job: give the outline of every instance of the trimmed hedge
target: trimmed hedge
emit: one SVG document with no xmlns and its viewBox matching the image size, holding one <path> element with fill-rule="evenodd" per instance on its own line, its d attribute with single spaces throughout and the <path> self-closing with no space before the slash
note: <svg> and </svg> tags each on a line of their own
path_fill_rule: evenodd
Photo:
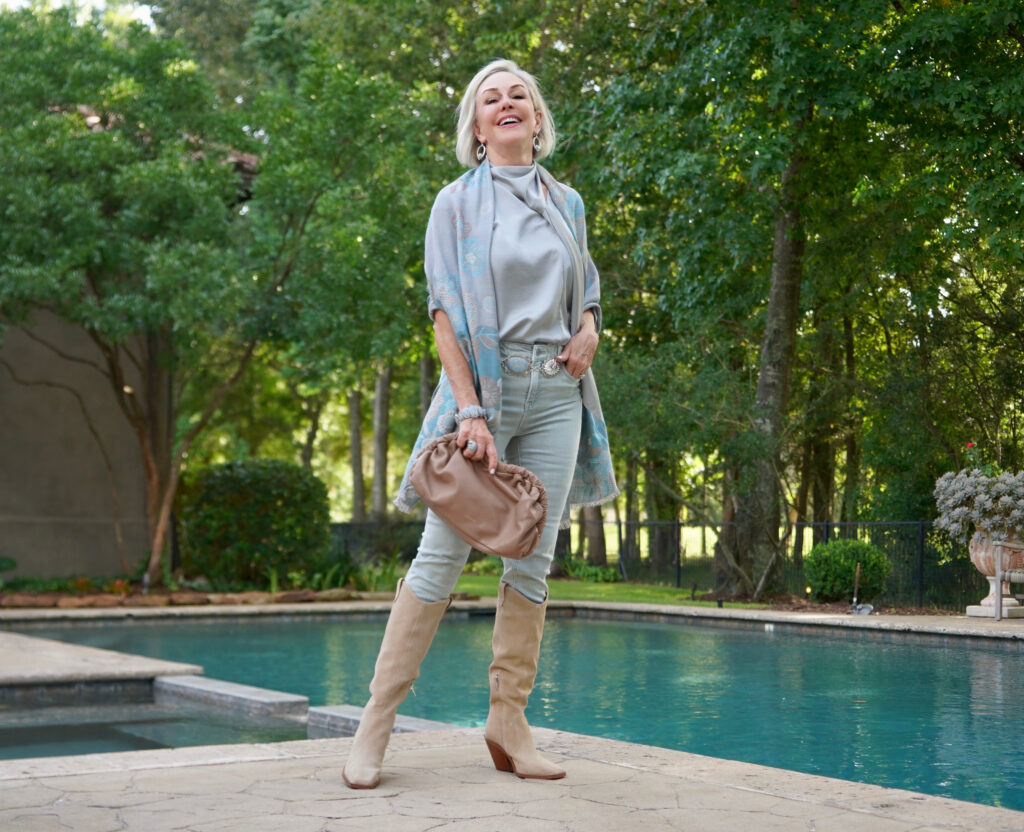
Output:
<svg viewBox="0 0 1024 832">
<path fill-rule="evenodd" d="M 276 460 L 254 459 L 204 468 L 184 483 L 180 502 L 183 564 L 187 575 L 205 577 L 217 585 L 266 584 L 272 571 L 281 574 L 288 570 L 301 569 L 313 570 L 324 563 L 331 549 L 329 510 L 326 487 L 310 471 L 294 464 Z"/>
<path fill-rule="evenodd" d="M 816 599 L 822 601 L 852 601 L 857 562 L 861 563 L 861 569 L 857 601 L 862 602 L 878 595 L 883 591 L 887 580 L 892 571 L 892 567 L 884 553 L 877 547 L 859 540 L 839 538 L 814 547 L 804 561 L 804 573 Z"/>
</svg>

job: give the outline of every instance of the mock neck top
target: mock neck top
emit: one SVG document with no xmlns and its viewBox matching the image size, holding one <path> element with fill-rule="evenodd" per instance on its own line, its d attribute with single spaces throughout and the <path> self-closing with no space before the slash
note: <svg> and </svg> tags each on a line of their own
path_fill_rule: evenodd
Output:
<svg viewBox="0 0 1024 832">
<path fill-rule="evenodd" d="M 544 194 L 537 165 L 526 166 L 500 166 L 491 168 L 495 197 L 494 212 L 495 220 L 490 252 L 490 262 L 495 291 L 500 339 L 526 343 L 550 343 L 564 345 L 571 338 L 570 319 L 573 279 L 573 261 L 561 234 L 552 225 L 557 222 L 565 224 Z"/>
</svg>

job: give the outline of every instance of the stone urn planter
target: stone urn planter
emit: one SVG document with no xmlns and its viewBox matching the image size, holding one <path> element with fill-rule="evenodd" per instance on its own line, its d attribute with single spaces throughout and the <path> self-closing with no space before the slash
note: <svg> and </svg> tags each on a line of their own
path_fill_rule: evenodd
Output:
<svg viewBox="0 0 1024 832">
<path fill-rule="evenodd" d="M 1024 618 L 1024 608 L 1010 595 L 1007 581 L 996 587 L 996 558 L 1001 551 L 1000 572 L 1014 570 L 1018 579 L 1024 567 L 1024 472 L 998 474 L 990 466 L 946 473 L 937 480 L 934 492 L 938 514 L 935 527 L 948 533 L 954 541 L 967 542 L 971 560 L 990 583 L 990 593 L 978 604 L 967 607 L 968 616 Z"/>
<path fill-rule="evenodd" d="M 1002 541 L 995 541 L 990 534 L 975 532 L 968 544 L 971 561 L 979 571 L 989 582 L 990 590 L 987 596 L 976 605 L 967 608 L 967 615 L 975 615 L 992 616 L 996 601 L 996 592 L 1001 590 L 1001 604 L 1005 617 L 1018 617 L 1010 611 L 1016 609 L 1019 615 L 1024 615 L 1024 610 L 1016 599 L 1011 595 L 1009 582 L 1003 580 L 1001 588 L 996 586 L 995 572 L 996 558 L 1001 555 L 1001 571 L 1004 575 L 1008 570 L 1024 570 L 1024 542 L 1013 535 Z"/>
</svg>

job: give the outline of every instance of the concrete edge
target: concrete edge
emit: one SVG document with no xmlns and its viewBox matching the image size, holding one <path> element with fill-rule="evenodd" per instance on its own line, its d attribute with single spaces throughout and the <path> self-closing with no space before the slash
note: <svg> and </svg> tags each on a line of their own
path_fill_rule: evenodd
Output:
<svg viewBox="0 0 1024 832">
<path fill-rule="evenodd" d="M 1018 624 L 1003 625 L 991 619 L 969 619 L 965 616 L 863 616 L 764 610 L 728 609 L 664 605 L 576 601 L 561 602 L 551 601 L 548 608 L 570 608 L 575 613 L 609 613 L 621 618 L 654 620 L 689 619 L 711 622 L 741 622 L 755 624 L 781 624 L 812 629 L 827 628 L 849 630 L 865 630 L 990 639 L 1004 639 L 1024 642 L 1024 628 Z"/>
<path fill-rule="evenodd" d="M 150 680 L 158 676 L 203 674 L 203 668 L 197 665 L 125 653 L 104 648 L 69 643 L 44 637 L 0 629 L 0 683 L 8 686 L 22 685 L 82 684 L 134 680 Z"/>
<path fill-rule="evenodd" d="M 251 716 L 271 716 L 304 719 L 307 713 L 309 701 L 307 696 L 240 684 L 196 675 L 161 676 L 154 679 L 153 702 L 159 705 L 171 705 L 183 703 L 195 704 L 208 709 L 226 710 Z"/>
<path fill-rule="evenodd" d="M 68 609 L 58 608 L 0 608 L 0 625 L 7 623 L 21 623 L 144 620 L 148 619 L 221 618 L 227 617 L 248 618 L 293 616 L 374 615 L 387 612 L 391 606 L 391 600 L 364 601 L 322 602 L 252 605 L 237 604 L 229 605 L 206 605 L 154 607 L 123 607 Z M 496 605 L 496 597 L 471 601 L 457 599 L 448 612 L 494 611 Z"/>
<path fill-rule="evenodd" d="M 307 716 L 307 733 L 310 739 L 321 739 L 353 736 L 361 720 L 363 708 L 350 705 L 337 705 L 335 706 L 320 706 L 309 708 Z M 456 730 L 460 727 L 449 723 L 406 716 L 399 714 L 396 718 L 392 733 L 412 733 Z"/>
<path fill-rule="evenodd" d="M 758 624 L 775 623 L 819 630 L 827 628 L 849 631 L 866 630 L 1018 641 L 1024 646 L 1024 620 L 1013 619 L 969 618 L 965 615 L 907 616 L 862 616 L 769 610 L 723 609 L 682 605 L 650 604 L 595 601 L 552 601 L 548 605 L 549 612 L 573 615 L 582 612 L 590 614 L 601 613 L 627 620 L 667 620 Z M 72 622 L 102 622 L 194 618 L 305 617 L 330 616 L 376 617 L 389 612 L 390 601 L 350 601 L 295 604 L 274 604 L 262 606 L 215 605 L 148 608 L 60 609 L 0 609 L 0 625 Z M 497 600 L 488 598 L 475 601 L 455 601 L 447 614 L 463 616 L 493 614 Z"/>
</svg>

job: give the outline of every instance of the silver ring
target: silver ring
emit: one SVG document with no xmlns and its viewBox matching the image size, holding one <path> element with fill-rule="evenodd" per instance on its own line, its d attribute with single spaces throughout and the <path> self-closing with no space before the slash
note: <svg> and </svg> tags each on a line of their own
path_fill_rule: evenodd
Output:
<svg viewBox="0 0 1024 832">
<path fill-rule="evenodd" d="M 466 446 L 468 450 L 472 453 L 476 452 L 478 448 L 478 444 L 473 440 L 469 440 Z"/>
</svg>

